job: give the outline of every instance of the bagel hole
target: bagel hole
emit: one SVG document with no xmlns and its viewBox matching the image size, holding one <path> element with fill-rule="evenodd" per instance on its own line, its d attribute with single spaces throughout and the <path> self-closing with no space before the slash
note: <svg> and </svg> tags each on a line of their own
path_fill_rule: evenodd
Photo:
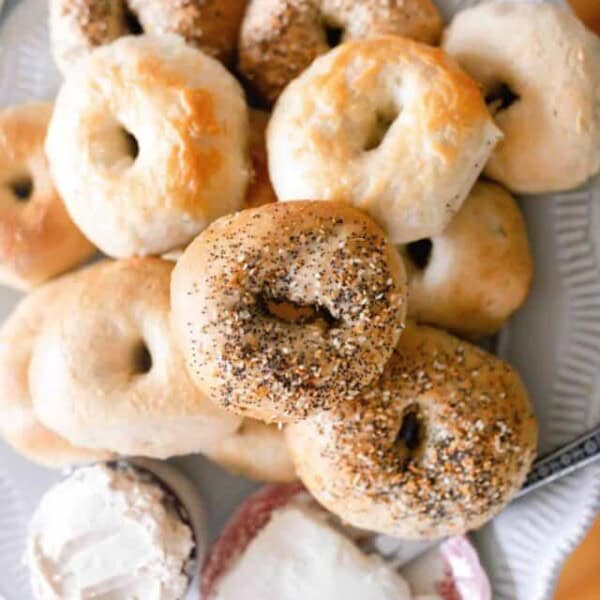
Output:
<svg viewBox="0 0 600 600">
<path fill-rule="evenodd" d="M 433 244 L 430 238 L 424 238 L 407 244 L 405 248 L 408 256 L 413 265 L 420 270 L 424 270 L 428 265 L 430 261 L 433 248 Z"/>
<path fill-rule="evenodd" d="M 124 17 L 125 25 L 131 35 L 140 35 L 144 33 L 144 30 L 137 16 L 134 12 L 127 8 L 125 10 Z"/>
<path fill-rule="evenodd" d="M 379 147 L 383 141 L 388 131 L 395 120 L 397 115 L 393 115 L 388 113 L 377 112 L 374 124 L 369 131 L 368 136 L 363 147 L 364 151 L 370 151 Z"/>
<path fill-rule="evenodd" d="M 33 179 L 29 176 L 24 176 L 15 179 L 9 182 L 8 186 L 16 201 L 22 203 L 28 202 L 32 197 L 34 188 Z"/>
<path fill-rule="evenodd" d="M 399 430 L 396 436 L 394 444 L 396 449 L 400 454 L 403 459 L 409 460 L 417 451 L 420 447 L 423 440 L 424 434 L 423 427 L 419 413 L 419 408 L 415 404 L 405 409 Z"/>
<path fill-rule="evenodd" d="M 490 92 L 485 96 L 485 101 L 491 113 L 496 114 L 509 108 L 516 102 L 520 100 L 520 96 L 514 92 L 508 84 L 504 83 L 500 83 L 492 88 Z"/>
<path fill-rule="evenodd" d="M 153 364 L 152 357 L 147 345 L 144 341 L 140 341 L 134 346 L 132 354 L 132 371 L 133 375 L 143 375 L 148 373 L 152 368 Z"/>
<path fill-rule="evenodd" d="M 125 149 L 126 155 L 130 157 L 134 161 L 136 160 L 139 154 L 139 144 L 135 136 L 128 131 L 122 126 L 121 130 L 125 143 Z"/>
<path fill-rule="evenodd" d="M 327 329 L 336 325 L 338 320 L 325 308 L 319 305 L 305 305 L 285 299 L 271 298 L 265 297 L 260 299 L 263 307 L 264 312 L 276 318 L 277 320 L 293 324 L 303 325 L 310 324 L 322 324 Z"/>
<path fill-rule="evenodd" d="M 341 43 L 344 32 L 344 28 L 339 26 L 334 25 L 329 23 L 325 23 L 324 28 L 327 44 L 329 48 L 333 48 L 337 46 Z"/>
</svg>

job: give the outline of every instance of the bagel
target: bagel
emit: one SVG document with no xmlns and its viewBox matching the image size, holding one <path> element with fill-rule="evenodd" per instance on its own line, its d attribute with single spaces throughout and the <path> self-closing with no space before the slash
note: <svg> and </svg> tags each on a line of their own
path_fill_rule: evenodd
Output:
<svg viewBox="0 0 600 600">
<path fill-rule="evenodd" d="M 239 428 L 240 419 L 221 410 L 196 389 L 186 373 L 183 358 L 174 345 L 169 326 L 169 283 L 173 264 L 153 257 L 100 263 L 76 274 L 64 285 L 60 302 L 53 306 L 52 318 L 47 320 L 35 343 L 29 368 L 29 379 L 34 409 L 42 423 L 76 445 L 91 448 L 105 448 L 120 454 L 160 458 L 206 450 Z"/>
<path fill-rule="evenodd" d="M 34 411 L 28 378 L 30 361 L 35 343 L 45 322 L 54 317 L 53 309 L 60 304 L 63 285 L 71 276 L 67 276 L 38 288 L 29 295 L 22 299 L 0 328 L 0 415 L 0 434 L 5 441 L 26 458 L 47 467 L 58 468 L 71 464 L 91 462 L 111 458 L 110 453 L 100 450 L 91 450 L 74 446 L 65 439 L 42 425 Z"/>
<path fill-rule="evenodd" d="M 493 123 L 477 86 L 441 50 L 398 37 L 390 36 L 346 43 L 318 59 L 283 92 L 274 110 L 268 127 L 267 138 L 270 177 L 279 200 L 316 199 L 348 202 L 368 212 L 388 233 L 394 243 L 405 243 L 440 233 L 458 210 L 488 158 L 500 134 Z"/>
<path fill-rule="evenodd" d="M 445 328 L 467 337 L 478 337 L 495 334 L 510 316 L 526 299 L 531 283 L 533 268 L 525 222 L 518 206 L 509 193 L 499 186 L 491 183 L 480 182 L 476 184 L 448 228 L 437 236 L 411 243 L 399 249 L 405 258 L 408 275 L 408 315 L 415 321 Z"/>
<path fill-rule="evenodd" d="M 431 539 L 460 534 L 479 527 L 498 513 L 523 483 L 535 455 L 537 427 L 526 391 L 518 375 L 509 365 L 478 348 L 433 328 L 408 326 L 380 381 L 361 396 L 305 421 L 292 424 L 286 429 L 288 444 L 299 477 L 321 504 L 353 526 L 407 539 Z"/>
<path fill-rule="evenodd" d="M 98 46 L 108 44 L 122 36 L 143 32 L 154 35 L 177 34 L 185 39 L 187 43 L 202 50 L 225 64 L 232 64 L 240 25 L 245 10 L 246 0 L 171 0 L 167 2 L 163 0 L 50 0 L 49 8 L 50 14 L 49 26 L 53 56 L 61 71 L 65 74 Z"/>
<path fill-rule="evenodd" d="M 482 86 L 496 123 L 504 135 L 485 168 L 486 174 L 517 193 L 539 193 L 566 190 L 577 186 L 600 171 L 600 39 L 586 28 L 573 14 L 564 8 L 547 3 L 536 4 L 488 2 L 460 11 L 445 33 L 444 47 Z"/>
<path fill-rule="evenodd" d="M 325 53 L 341 41 L 391 34 L 412 38 L 430 44 L 438 43 L 443 25 L 441 16 L 430 0 L 393 0 L 386 2 L 375 2 L 367 0 L 254 0 L 249 5 L 244 18 L 240 34 L 239 64 L 240 70 L 250 84 L 266 102 L 273 103 L 288 83 L 299 75 L 318 56 Z"/>
<path fill-rule="evenodd" d="M 72 217 L 82 230 L 106 254 L 116 257 L 162 253 L 188 242 L 212 220 L 242 207 L 249 175 L 247 151 L 248 117 L 243 92 L 236 80 L 217 62 L 185 44 L 175 36 L 151 37 L 124 37 L 110 45 L 96 50 L 67 80 L 58 94 L 46 146 L 52 173 Z"/>
<path fill-rule="evenodd" d="M 52 104 L 29 104 L 0 110 L 0 282 L 21 289 L 26 289 L 36 285 L 72 268 L 88 259 L 95 251 L 94 247 L 80 232 L 71 220 L 52 181 L 44 151 L 44 141 L 52 110 Z"/>
<path fill-rule="evenodd" d="M 230 436 L 222 440 L 217 446 L 206 453 L 212 460 L 231 472 L 255 480 L 271 482 L 290 482 L 296 479 L 294 468 L 286 445 L 284 433 L 282 429 L 272 424 L 266 424 L 253 419 L 243 419 L 238 429 Z"/>
<path fill-rule="evenodd" d="M 286 422 L 349 399 L 380 374 L 402 331 L 405 309 L 405 274 L 402 260 L 379 228 L 364 213 L 344 204 L 316 202 L 273 203 L 219 219 L 195 239 L 178 261 L 172 276 L 171 290 L 173 325 L 189 371 L 199 388 L 221 406 L 238 414 L 270 422 Z"/>
</svg>

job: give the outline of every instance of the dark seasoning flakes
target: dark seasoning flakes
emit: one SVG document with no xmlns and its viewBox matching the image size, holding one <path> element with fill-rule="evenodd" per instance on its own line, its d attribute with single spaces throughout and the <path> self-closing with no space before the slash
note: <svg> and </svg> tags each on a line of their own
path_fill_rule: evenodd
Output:
<svg viewBox="0 0 600 600">
<path fill-rule="evenodd" d="M 214 238 L 210 253 L 210 262 L 226 267 L 214 270 L 202 284 L 211 290 L 206 299 L 214 308 L 213 314 L 222 315 L 217 322 L 207 322 L 196 333 L 194 323 L 188 323 L 190 337 L 219 340 L 217 348 L 203 348 L 195 344 L 191 365 L 198 374 L 208 361 L 213 361 L 219 382 L 212 391 L 224 405 L 234 404 L 237 408 L 266 401 L 278 405 L 285 415 L 303 416 L 318 408 L 324 408 L 343 397 L 356 396 L 365 385 L 377 376 L 384 361 L 375 359 L 392 347 L 400 328 L 401 298 L 396 289 L 387 261 L 385 239 L 361 221 L 324 217 L 309 210 L 283 226 L 277 218 L 277 208 L 266 216 L 258 210 L 242 227 Z M 330 316 L 330 320 L 318 319 L 312 324 L 287 322 L 277 318 L 264 309 L 267 300 L 287 301 L 298 306 L 312 306 Z M 196 294 L 199 288 L 197 284 L 189 293 Z"/>
<path fill-rule="evenodd" d="M 78 24 L 91 46 L 97 46 L 106 43 L 106 37 L 108 33 L 108 23 L 113 18 L 113 14 L 110 0 L 70 0 L 62 4 L 62 16 L 67 17 L 78 23 Z"/>
<path fill-rule="evenodd" d="M 396 353 L 377 387 L 353 402 L 352 407 L 341 406 L 335 416 L 330 412 L 331 432 L 327 435 L 322 456 L 346 475 L 342 478 L 353 482 L 352 494 L 357 498 L 367 497 L 387 506 L 396 519 L 422 517 L 429 524 L 434 521 L 470 519 L 502 505 L 505 492 L 514 484 L 510 468 L 502 469 L 503 465 L 522 464 L 531 457 L 522 448 L 520 442 L 524 421 L 507 398 L 511 392 L 510 384 L 501 371 L 509 368 L 499 361 L 491 361 L 478 349 L 465 369 L 465 348 L 457 345 L 453 353 L 419 347 L 406 358 Z M 419 443 L 414 449 L 398 448 L 397 434 L 402 427 L 402 414 L 415 413 L 420 424 Z M 348 497 L 347 485 L 337 494 L 333 483 L 327 490 L 332 497 Z M 435 401 L 425 400 L 427 393 L 438 397 Z M 479 377 L 485 378 L 486 385 L 482 387 Z"/>
</svg>

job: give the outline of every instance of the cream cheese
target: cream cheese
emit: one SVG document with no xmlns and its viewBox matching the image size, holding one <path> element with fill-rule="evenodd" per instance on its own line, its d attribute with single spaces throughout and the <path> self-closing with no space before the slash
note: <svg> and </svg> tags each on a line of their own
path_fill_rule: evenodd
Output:
<svg viewBox="0 0 600 600">
<path fill-rule="evenodd" d="M 29 568 L 34 595 L 39 600 L 71 600 L 97 597 L 106 600 L 182 600 L 190 583 L 185 568 L 194 545 L 192 530 L 179 516 L 174 508 L 165 503 L 165 492 L 157 483 L 146 481 L 133 469 L 117 470 L 100 465 L 79 469 L 44 495 L 30 523 L 25 559 Z"/>
<path fill-rule="evenodd" d="M 365 554 L 345 536 L 328 525 L 322 515 L 313 509 L 295 505 L 274 512 L 269 522 L 251 542 L 239 559 L 217 585 L 215 600 L 415 600 L 405 580 L 379 557 Z M 436 596 L 429 596 L 430 600 L 435 600 Z"/>
</svg>

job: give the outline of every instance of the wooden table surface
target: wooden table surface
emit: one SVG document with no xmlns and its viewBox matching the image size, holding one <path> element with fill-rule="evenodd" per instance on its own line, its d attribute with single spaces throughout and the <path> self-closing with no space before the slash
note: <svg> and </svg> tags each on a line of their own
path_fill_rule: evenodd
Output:
<svg viewBox="0 0 600 600">
<path fill-rule="evenodd" d="M 576 550 L 567 562 L 558 584 L 554 600 L 600 600 L 600 514 L 584 541 Z M 600 0 L 569 0 L 574 9 L 583 21 L 600 36 Z"/>
</svg>

